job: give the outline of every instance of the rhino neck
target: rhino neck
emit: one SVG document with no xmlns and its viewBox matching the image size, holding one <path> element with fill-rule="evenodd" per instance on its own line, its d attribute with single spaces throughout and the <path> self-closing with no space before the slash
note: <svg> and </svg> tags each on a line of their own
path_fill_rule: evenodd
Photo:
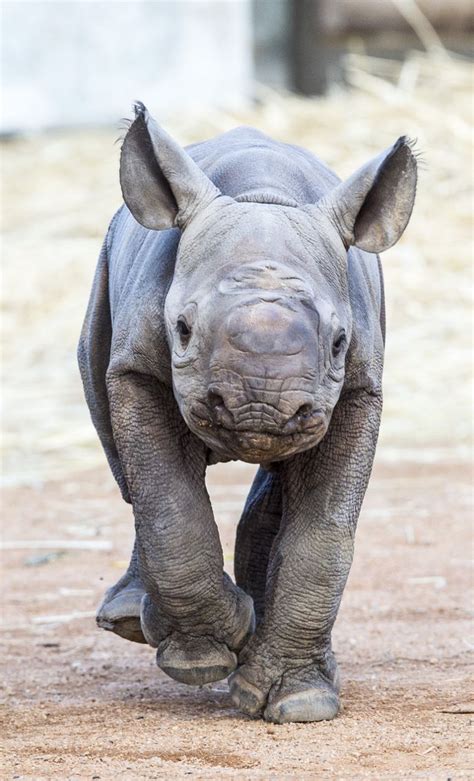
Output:
<svg viewBox="0 0 474 781">
<path fill-rule="evenodd" d="M 235 197 L 235 200 L 239 202 L 245 202 L 262 203 L 292 207 L 296 208 L 300 204 L 293 198 L 286 196 L 275 188 L 266 188 L 264 190 L 257 188 L 247 190 L 247 191 Z"/>
</svg>

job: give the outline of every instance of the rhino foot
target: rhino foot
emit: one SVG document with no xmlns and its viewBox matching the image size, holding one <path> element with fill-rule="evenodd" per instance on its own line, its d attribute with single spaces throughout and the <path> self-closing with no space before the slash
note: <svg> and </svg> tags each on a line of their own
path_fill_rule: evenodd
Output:
<svg viewBox="0 0 474 781">
<path fill-rule="evenodd" d="M 157 665 L 170 677 L 180 682 L 193 685 L 201 685 L 226 678 L 237 667 L 237 656 L 224 643 L 220 643 L 210 637 L 202 636 L 187 636 L 174 634 L 161 643 L 157 651 Z"/>
<path fill-rule="evenodd" d="M 340 710 L 340 702 L 338 694 L 338 677 L 336 669 L 332 680 L 324 676 L 316 667 L 295 669 L 282 674 L 269 688 L 260 686 L 249 680 L 250 676 L 244 665 L 230 677 L 229 686 L 232 700 L 241 710 L 249 715 L 262 715 L 266 721 L 280 724 L 292 722 L 310 722 L 334 719 Z"/>
<path fill-rule="evenodd" d="M 118 584 L 107 591 L 104 600 L 98 610 L 96 620 L 98 627 L 114 633 L 130 641 L 141 643 L 147 643 L 142 630 L 140 619 L 140 605 L 145 592 L 140 580 L 134 578 L 122 585 L 122 578 Z"/>
<path fill-rule="evenodd" d="M 234 616 L 230 627 L 226 629 L 216 620 L 215 628 L 203 625 L 190 628 L 186 631 L 178 631 L 148 594 L 141 602 L 141 624 L 143 633 L 149 645 L 157 648 L 157 664 L 164 672 L 177 681 L 194 685 L 201 685 L 227 678 L 237 667 L 237 653 L 245 644 L 255 629 L 255 620 L 252 600 L 238 589 L 239 598 Z"/>
</svg>

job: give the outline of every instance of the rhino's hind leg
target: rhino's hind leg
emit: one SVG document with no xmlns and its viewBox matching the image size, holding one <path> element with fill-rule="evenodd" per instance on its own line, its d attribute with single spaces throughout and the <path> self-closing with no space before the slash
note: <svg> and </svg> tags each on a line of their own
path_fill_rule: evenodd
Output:
<svg viewBox="0 0 474 781">
<path fill-rule="evenodd" d="M 140 619 L 140 607 L 145 591 L 138 573 L 138 562 L 135 542 L 130 563 L 126 573 L 120 578 L 118 582 L 107 591 L 103 601 L 96 614 L 96 622 L 99 628 L 111 631 L 125 639 L 135 642 L 147 643 L 142 631 Z"/>
<path fill-rule="evenodd" d="M 259 467 L 247 499 L 244 510 L 238 525 L 235 549 L 235 573 L 237 585 L 253 598 L 257 622 L 258 624 L 264 616 L 267 569 L 272 546 L 280 527 L 282 511 L 281 483 L 278 476 Z"/>
</svg>

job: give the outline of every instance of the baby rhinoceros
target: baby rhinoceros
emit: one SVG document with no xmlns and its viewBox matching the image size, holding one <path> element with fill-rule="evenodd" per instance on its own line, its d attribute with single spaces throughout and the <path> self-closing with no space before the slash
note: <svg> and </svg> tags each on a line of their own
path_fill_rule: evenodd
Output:
<svg viewBox="0 0 474 781">
<path fill-rule="evenodd" d="M 381 383 L 384 345 L 384 298 L 379 253 L 396 243 L 408 223 L 415 197 L 417 166 L 410 142 L 404 136 L 343 182 L 306 150 L 276 141 L 246 126 L 183 149 L 159 127 L 142 104 L 137 104 L 121 152 L 120 181 L 125 203 L 113 218 L 101 252 L 79 347 L 79 362 L 89 409 L 115 478 L 135 514 L 136 540 L 128 570 L 107 593 L 96 618 L 99 626 L 157 649 L 157 665 L 176 681 L 199 685 L 229 676 L 232 699 L 241 710 L 276 723 L 332 719 L 339 710 L 339 680 L 330 636 L 351 564 L 356 524 L 372 466 L 382 405 Z M 235 552 L 236 585 L 223 570 L 223 556 L 205 481 L 207 464 L 238 459 L 259 465 L 238 527 Z"/>
</svg>

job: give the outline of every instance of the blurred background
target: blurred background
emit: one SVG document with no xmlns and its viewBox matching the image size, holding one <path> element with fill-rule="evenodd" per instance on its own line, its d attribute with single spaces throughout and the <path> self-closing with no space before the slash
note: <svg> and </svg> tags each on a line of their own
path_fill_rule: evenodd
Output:
<svg viewBox="0 0 474 781">
<path fill-rule="evenodd" d="M 120 118 L 130 116 L 133 100 L 142 99 L 162 124 L 184 144 L 204 139 L 243 123 L 253 125 L 278 139 L 308 147 L 343 177 L 404 133 L 416 139 L 423 161 L 414 215 L 401 242 L 384 255 L 388 319 L 384 415 L 379 453 L 381 460 L 454 461 L 467 455 L 471 439 L 471 284 L 472 238 L 470 172 L 472 161 L 472 49 L 473 5 L 466 0 L 281 0 L 139 0 L 123 2 L 2 2 L 2 112 L 3 400 L 4 404 L 3 479 L 10 485 L 30 485 L 105 463 L 83 399 L 74 353 L 99 250 L 110 219 L 121 202 L 118 177 Z"/>
</svg>

